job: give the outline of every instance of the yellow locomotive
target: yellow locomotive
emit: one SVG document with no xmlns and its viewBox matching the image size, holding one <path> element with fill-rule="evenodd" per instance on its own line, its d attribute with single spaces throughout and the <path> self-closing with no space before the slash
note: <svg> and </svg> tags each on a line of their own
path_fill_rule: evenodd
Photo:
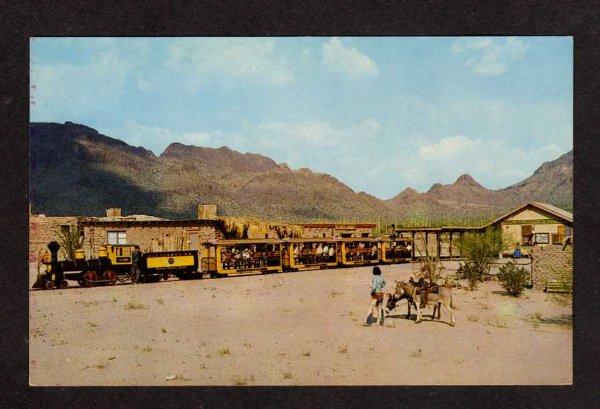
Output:
<svg viewBox="0 0 600 409">
<path fill-rule="evenodd" d="M 67 288 L 69 279 L 77 281 L 81 286 L 111 285 L 121 282 L 129 281 L 132 267 L 132 255 L 135 245 L 106 245 L 98 249 L 98 258 L 86 259 L 82 249 L 76 251 L 74 260 L 58 260 L 58 251 L 61 247 L 56 241 L 48 244 L 51 255 L 50 259 L 43 260 L 44 270 L 39 273 L 33 288 L 53 289 L 54 288 Z M 140 269 L 140 282 L 153 282 L 168 278 L 172 275 L 182 279 L 202 276 L 198 269 L 198 252 L 187 250 L 181 251 L 143 253 L 138 264 Z"/>
</svg>

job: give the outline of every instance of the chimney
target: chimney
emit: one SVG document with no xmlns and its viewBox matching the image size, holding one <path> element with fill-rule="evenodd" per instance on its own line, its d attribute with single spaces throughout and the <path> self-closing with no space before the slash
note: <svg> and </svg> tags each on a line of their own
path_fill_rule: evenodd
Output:
<svg viewBox="0 0 600 409">
<path fill-rule="evenodd" d="M 201 204 L 198 205 L 197 218 L 200 220 L 216 220 L 217 218 L 217 205 Z"/>
<path fill-rule="evenodd" d="M 107 217 L 120 217 L 122 216 L 121 212 L 121 208 L 108 208 L 110 209 L 106 209 L 106 213 Z"/>
</svg>

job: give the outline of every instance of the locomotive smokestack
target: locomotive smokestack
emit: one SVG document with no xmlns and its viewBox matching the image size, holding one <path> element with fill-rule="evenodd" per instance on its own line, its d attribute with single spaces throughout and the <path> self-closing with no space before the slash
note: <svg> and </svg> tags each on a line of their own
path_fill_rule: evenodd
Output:
<svg viewBox="0 0 600 409">
<path fill-rule="evenodd" d="M 52 263 L 56 263 L 58 260 L 58 251 L 60 248 L 60 244 L 55 241 L 51 241 L 47 246 L 51 253 L 51 259 Z"/>
</svg>

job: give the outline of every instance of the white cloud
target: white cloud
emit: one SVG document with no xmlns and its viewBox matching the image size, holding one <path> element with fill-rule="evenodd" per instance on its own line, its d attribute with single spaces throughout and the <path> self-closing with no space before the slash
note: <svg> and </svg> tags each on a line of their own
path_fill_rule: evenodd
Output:
<svg viewBox="0 0 600 409">
<path fill-rule="evenodd" d="M 376 63 L 370 58 L 353 47 L 345 47 L 339 38 L 335 37 L 323 44 L 322 49 L 323 64 L 332 71 L 343 74 L 350 78 L 365 77 L 373 77 L 378 75 L 378 69 Z"/>
<path fill-rule="evenodd" d="M 430 145 L 421 146 L 418 151 L 420 156 L 425 159 L 433 159 L 446 158 L 457 154 L 466 150 L 470 150 L 477 147 L 479 141 L 474 141 L 464 136 L 461 135 L 453 137 L 448 137 L 441 140 L 437 143 Z"/>
<path fill-rule="evenodd" d="M 487 180 L 495 183 L 487 188 L 498 188 L 505 187 L 519 180 L 529 176 L 542 162 L 555 159 L 564 152 L 555 143 L 551 143 L 527 150 L 518 146 L 512 145 L 503 140 L 472 138 L 461 135 L 443 138 L 435 143 L 425 144 L 418 148 L 416 157 L 411 162 L 410 167 L 413 174 L 422 176 L 421 181 L 429 180 L 431 182 L 452 183 L 460 174 L 469 173 L 478 181 Z"/>
<path fill-rule="evenodd" d="M 504 74 L 509 68 L 509 64 L 515 61 L 522 59 L 526 53 L 526 46 L 523 41 L 515 37 L 509 37 L 502 40 L 500 39 L 481 38 L 460 40 L 452 44 L 452 51 L 457 54 L 464 54 L 466 58 L 464 65 L 472 69 L 475 74 L 487 76 L 496 76 Z"/>
<path fill-rule="evenodd" d="M 165 65 L 172 70 L 190 76 L 195 80 L 197 85 L 203 84 L 212 79 L 224 77 L 230 79 L 247 80 L 264 84 L 278 86 L 288 85 L 294 83 L 294 74 L 290 63 L 276 51 L 276 40 L 269 38 L 212 38 L 210 39 L 183 39 L 170 46 L 168 56 Z"/>
</svg>

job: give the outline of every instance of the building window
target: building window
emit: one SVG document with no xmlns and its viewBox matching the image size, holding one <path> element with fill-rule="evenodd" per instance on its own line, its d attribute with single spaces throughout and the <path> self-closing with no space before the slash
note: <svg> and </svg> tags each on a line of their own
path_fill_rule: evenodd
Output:
<svg viewBox="0 0 600 409">
<path fill-rule="evenodd" d="M 117 244 L 127 244 L 126 237 L 126 232 L 122 231 L 108 231 L 107 234 L 107 243 L 110 244 L 116 245 Z"/>
<path fill-rule="evenodd" d="M 61 225 L 60 228 L 61 228 L 61 232 L 64 237 L 68 237 L 70 234 L 70 226 L 68 225 Z"/>
<path fill-rule="evenodd" d="M 548 244 L 549 242 L 549 233 L 536 233 L 535 236 L 535 243 L 538 244 Z"/>
<path fill-rule="evenodd" d="M 368 232 L 366 233 L 361 233 L 361 237 L 365 238 L 369 237 L 370 234 Z"/>
</svg>

